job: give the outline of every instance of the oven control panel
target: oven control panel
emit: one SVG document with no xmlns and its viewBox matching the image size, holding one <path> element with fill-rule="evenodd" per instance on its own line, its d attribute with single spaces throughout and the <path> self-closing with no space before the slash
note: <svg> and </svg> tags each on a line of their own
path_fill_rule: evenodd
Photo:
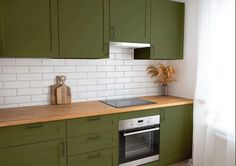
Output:
<svg viewBox="0 0 236 166">
<path fill-rule="evenodd" d="M 142 127 L 156 125 L 160 124 L 160 115 L 153 115 L 155 116 L 150 116 L 137 118 L 122 120 L 119 121 L 119 130 L 125 130 L 137 128 Z"/>
</svg>

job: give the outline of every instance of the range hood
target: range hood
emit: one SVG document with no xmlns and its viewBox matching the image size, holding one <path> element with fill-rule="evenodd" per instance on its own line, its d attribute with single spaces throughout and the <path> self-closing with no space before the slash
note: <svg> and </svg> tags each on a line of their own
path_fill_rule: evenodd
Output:
<svg viewBox="0 0 236 166">
<path fill-rule="evenodd" d="M 123 42 L 110 42 L 111 47 L 112 46 L 124 48 L 134 48 L 132 49 L 139 48 L 145 48 L 150 47 L 150 43 L 137 43 Z"/>
</svg>

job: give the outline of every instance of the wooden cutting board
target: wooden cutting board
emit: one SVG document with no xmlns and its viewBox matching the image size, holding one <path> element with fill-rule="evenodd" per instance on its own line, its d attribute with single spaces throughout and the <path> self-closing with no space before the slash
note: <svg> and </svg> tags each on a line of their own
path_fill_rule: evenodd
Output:
<svg viewBox="0 0 236 166">
<path fill-rule="evenodd" d="M 59 80 L 59 76 L 57 76 L 56 79 L 56 84 L 55 85 L 51 85 L 50 87 L 51 93 L 51 104 L 55 105 L 56 103 L 57 105 L 56 91 L 56 90 L 60 85 Z"/>
<path fill-rule="evenodd" d="M 56 98 L 57 104 L 67 104 L 71 103 L 71 92 L 70 87 L 66 86 L 68 85 L 63 84 L 62 85 L 56 88 Z"/>
</svg>

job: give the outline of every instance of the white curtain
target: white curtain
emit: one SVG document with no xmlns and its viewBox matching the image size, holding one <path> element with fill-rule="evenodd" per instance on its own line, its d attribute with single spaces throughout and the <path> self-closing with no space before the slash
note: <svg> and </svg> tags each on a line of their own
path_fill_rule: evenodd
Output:
<svg viewBox="0 0 236 166">
<path fill-rule="evenodd" d="M 199 14 L 198 58 L 197 82 L 195 95 L 194 108 L 194 114 L 193 163 L 194 166 L 235 166 L 235 0 L 199 0 L 200 3 L 199 8 Z"/>
</svg>

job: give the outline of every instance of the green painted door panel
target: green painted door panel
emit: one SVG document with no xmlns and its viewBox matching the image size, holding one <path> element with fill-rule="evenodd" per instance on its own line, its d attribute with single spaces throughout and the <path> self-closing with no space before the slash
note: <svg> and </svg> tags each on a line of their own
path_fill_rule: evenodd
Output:
<svg viewBox="0 0 236 166">
<path fill-rule="evenodd" d="M 110 148 L 113 147 L 117 146 L 118 138 L 118 131 L 113 131 L 111 132 L 107 132 L 88 134 L 90 135 L 79 136 L 68 138 L 67 142 L 68 148 L 68 156 L 77 155 L 82 153 L 86 153 L 96 151 L 102 149 Z"/>
<path fill-rule="evenodd" d="M 150 52 L 151 59 L 183 59 L 183 52 L 184 20 L 184 4 L 182 3 L 172 1 L 168 0 L 152 0 L 151 3 L 151 54 Z"/>
<path fill-rule="evenodd" d="M 109 53 L 109 0 L 59 0 L 59 27 L 60 49 L 60 58 L 107 58 Z"/>
<path fill-rule="evenodd" d="M 109 149 L 105 150 L 97 151 L 89 153 L 76 156 L 68 158 L 68 166 L 118 166 L 118 158 L 117 160 L 118 153 L 117 149 Z"/>
<path fill-rule="evenodd" d="M 67 120 L 67 135 L 68 137 L 80 135 L 84 135 L 94 133 L 104 132 L 108 131 L 112 131 L 114 128 L 114 123 L 113 116 L 106 115 L 104 116 L 96 116 L 84 118 L 80 118 L 76 119 Z"/>
<path fill-rule="evenodd" d="M 0 47 L 1 53 L 0 57 L 55 57 L 58 52 L 58 47 L 57 14 L 57 0 L 0 0 L 0 4 L 1 10 L 0 9 L 1 20 Z"/>
<path fill-rule="evenodd" d="M 27 144 L 44 141 L 56 139 L 65 138 L 66 136 L 66 132 L 65 121 L 60 121 L 56 122 L 38 123 L 33 124 L 14 126 L 10 127 L 6 127 L 0 128 L 0 148 L 12 146 Z"/>
<path fill-rule="evenodd" d="M 110 40 L 112 41 L 133 42 L 146 42 L 150 43 L 150 0 L 111 0 L 110 9 Z"/>
<path fill-rule="evenodd" d="M 159 161 L 155 162 L 153 162 L 141 165 L 139 166 L 159 166 Z"/>
<path fill-rule="evenodd" d="M 161 113 L 160 139 L 160 162 L 161 166 L 168 166 L 168 165 L 191 157 L 192 143 L 192 110 L 193 106 L 191 105 L 183 105 L 185 106 L 168 107 L 164 109 Z"/>
<path fill-rule="evenodd" d="M 0 165 L 3 166 L 66 166 L 66 151 L 65 143 L 66 142 L 62 141 L 57 140 L 59 141 L 53 141 L 41 143 L 25 145 L 23 146 L 18 146 L 10 148 L 0 150 Z"/>
<path fill-rule="evenodd" d="M 157 109 L 151 109 L 141 110 L 124 113 L 121 113 L 115 116 L 115 117 L 118 121 L 121 120 L 126 119 L 137 118 L 147 116 L 157 115 L 161 113 L 159 112 L 163 109 L 159 108 L 155 108 Z"/>
</svg>

